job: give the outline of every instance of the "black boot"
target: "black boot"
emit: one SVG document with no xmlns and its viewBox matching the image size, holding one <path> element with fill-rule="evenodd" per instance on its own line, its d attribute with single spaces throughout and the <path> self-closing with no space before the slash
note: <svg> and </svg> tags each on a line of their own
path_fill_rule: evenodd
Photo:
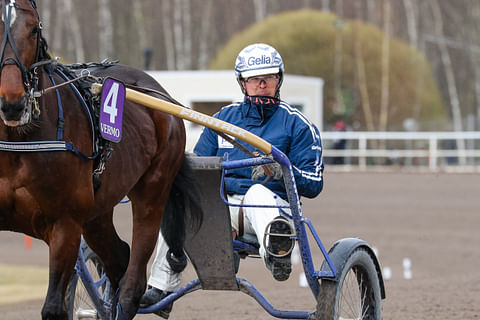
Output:
<svg viewBox="0 0 480 320">
<path fill-rule="evenodd" d="M 148 307 L 160 301 L 173 292 L 168 292 L 152 287 L 150 287 L 144 294 L 141 299 L 140 302 L 140 307 Z M 168 304 L 165 308 L 153 313 L 165 319 L 168 319 L 173 306 L 173 302 L 169 304 Z"/>
<path fill-rule="evenodd" d="M 269 237 L 269 243 L 267 249 L 267 255 L 266 264 L 272 273 L 273 277 L 278 281 L 284 281 L 288 279 L 292 269 L 291 266 L 291 254 L 294 244 L 294 240 L 290 237 L 294 236 L 292 228 L 286 219 L 282 217 L 278 217 L 270 224 L 270 228 L 268 233 Z"/>
</svg>

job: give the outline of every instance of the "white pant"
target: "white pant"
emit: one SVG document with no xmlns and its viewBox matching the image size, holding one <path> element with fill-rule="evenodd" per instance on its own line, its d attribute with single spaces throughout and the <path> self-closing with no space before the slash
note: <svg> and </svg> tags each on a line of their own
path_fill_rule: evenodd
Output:
<svg viewBox="0 0 480 320">
<path fill-rule="evenodd" d="M 173 273 L 170 269 L 166 256 L 168 247 L 160 231 L 157 243 L 157 247 L 156 256 L 152 266 L 148 284 L 163 291 L 174 291 L 179 285 L 181 281 L 181 273 Z M 243 207 L 244 223 L 244 233 L 255 234 L 260 245 L 259 252 L 265 262 L 266 255 L 263 240 L 267 225 L 280 214 L 280 210 L 276 208 Z M 230 203 L 239 203 L 243 200 L 243 205 L 289 205 L 286 201 L 261 184 L 254 184 L 249 189 L 245 195 L 235 195 L 227 197 Z M 232 206 L 229 208 L 232 226 L 238 232 L 238 217 L 239 207 Z M 290 214 L 290 209 L 282 209 Z"/>
<path fill-rule="evenodd" d="M 165 241 L 161 232 L 159 234 L 157 241 L 157 246 L 156 255 L 152 265 L 151 270 L 150 276 L 148 282 L 149 285 L 162 290 L 171 292 L 176 290 L 176 288 L 180 285 L 181 281 L 181 273 L 175 273 L 171 271 L 170 266 L 167 260 L 166 255 L 169 248 Z"/>
</svg>

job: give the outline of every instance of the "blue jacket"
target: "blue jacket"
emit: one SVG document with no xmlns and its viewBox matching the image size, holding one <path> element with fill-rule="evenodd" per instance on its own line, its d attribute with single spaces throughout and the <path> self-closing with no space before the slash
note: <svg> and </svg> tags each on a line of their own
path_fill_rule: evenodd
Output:
<svg viewBox="0 0 480 320">
<path fill-rule="evenodd" d="M 295 108 L 282 101 L 277 104 L 257 106 L 246 102 L 239 102 L 223 107 L 214 117 L 238 126 L 266 140 L 287 155 L 293 167 L 296 184 L 299 195 L 311 198 L 315 197 L 321 192 L 323 185 L 323 172 L 322 149 L 319 131 L 304 115 Z M 194 149 L 195 154 L 202 156 L 223 156 L 227 152 L 230 160 L 244 159 L 248 157 L 245 153 L 220 137 L 212 130 L 205 127 Z M 244 194 L 252 184 L 260 182 L 251 180 L 251 168 L 228 170 L 225 181 L 228 194 Z M 283 179 L 279 180 L 270 179 L 266 186 L 271 190 L 283 198 L 287 198 Z M 259 151 L 241 141 L 237 141 L 252 151 Z"/>
</svg>

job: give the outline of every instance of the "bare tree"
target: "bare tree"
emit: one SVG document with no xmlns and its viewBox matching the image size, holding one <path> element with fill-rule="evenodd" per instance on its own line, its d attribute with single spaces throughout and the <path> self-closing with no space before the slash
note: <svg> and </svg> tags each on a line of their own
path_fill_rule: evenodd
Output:
<svg viewBox="0 0 480 320">
<path fill-rule="evenodd" d="M 208 53 L 209 55 L 209 41 L 208 37 L 212 28 L 211 27 L 211 22 L 213 13 L 212 12 L 213 0 L 207 0 L 205 5 L 203 9 L 204 14 L 201 22 L 200 37 L 199 46 L 198 69 L 205 69 L 208 63 L 209 58 Z"/>
<path fill-rule="evenodd" d="M 403 0 L 403 5 L 405 9 L 405 16 L 407 28 L 409 42 L 412 47 L 418 50 L 423 53 L 425 52 L 425 44 L 424 39 L 419 36 L 419 28 L 418 17 L 421 16 L 421 12 L 422 4 L 418 4 L 418 3 L 411 0 Z M 420 115 L 421 103 L 421 97 L 424 86 L 424 80 L 425 68 L 423 62 L 417 69 L 416 86 L 412 117 L 415 119 L 418 119 Z"/>
<path fill-rule="evenodd" d="M 406 21 L 406 22 L 410 45 L 414 48 L 418 48 L 418 36 L 417 17 L 412 0 L 403 0 L 403 4 L 405 9 Z"/>
<path fill-rule="evenodd" d="M 453 126 L 455 131 L 463 131 L 463 126 L 457 87 L 452 64 L 445 38 L 443 30 L 443 19 L 439 5 L 436 0 L 430 0 L 430 4 L 434 19 L 434 25 L 435 33 L 439 40 L 439 47 L 441 55 L 441 59 L 445 74 L 447 85 L 449 98 L 453 121 Z M 457 139 L 457 147 L 459 151 L 459 159 L 461 164 L 465 166 L 465 158 L 462 151 L 465 151 L 465 141 L 462 139 Z"/>
<path fill-rule="evenodd" d="M 192 17 L 192 13 L 190 0 L 174 0 L 172 9 L 173 13 L 173 39 L 171 43 L 169 39 L 167 41 L 174 46 L 175 68 L 179 70 L 184 70 L 192 67 L 193 56 L 193 52 L 192 48 L 193 44 L 193 38 L 191 21 Z M 170 35 L 166 34 L 168 32 L 172 30 L 169 25 L 163 34 L 170 39 Z"/>
<path fill-rule="evenodd" d="M 43 0 L 41 10 L 41 20 L 44 27 L 43 28 L 42 32 L 44 36 L 48 39 L 50 38 L 50 30 L 49 26 L 51 26 L 52 22 L 52 21 L 51 0 Z"/>
<path fill-rule="evenodd" d="M 336 0 L 336 9 L 337 19 L 335 23 L 336 28 L 335 37 L 334 74 L 335 98 L 335 102 L 334 113 L 339 114 L 345 114 L 345 105 L 342 94 L 342 80 L 343 46 L 343 31 L 344 27 L 343 14 L 343 0 Z"/>
<path fill-rule="evenodd" d="M 182 8 L 183 0 L 174 0 L 173 5 L 173 29 L 175 50 L 176 66 L 177 70 L 181 70 L 185 69 L 183 46 L 184 45 L 183 36 Z"/>
<path fill-rule="evenodd" d="M 65 26 L 65 19 L 61 18 L 66 15 L 65 5 L 60 4 L 58 6 L 57 4 L 56 17 L 56 23 L 55 28 L 53 24 L 49 27 L 49 29 L 53 29 L 54 32 L 50 33 L 51 34 L 51 38 L 49 38 L 50 42 L 49 43 L 51 46 L 51 50 L 55 51 L 55 54 L 59 54 L 60 48 L 64 48 L 63 37 L 63 36 L 65 29 L 64 24 Z"/>
<path fill-rule="evenodd" d="M 480 129 L 480 50 L 476 51 L 471 45 L 469 48 L 469 53 L 472 65 L 473 65 L 474 81 L 474 87 L 476 100 L 476 104 L 475 108 L 476 112 L 476 130 Z M 468 31 L 469 29 L 469 43 L 474 44 L 478 35 L 480 31 L 480 6 L 476 1 L 470 11 L 470 21 Z"/>
<path fill-rule="evenodd" d="M 384 0 L 383 4 L 384 6 L 383 22 L 384 26 L 384 35 L 382 41 L 382 47 L 381 70 L 381 101 L 380 106 L 379 129 L 381 131 L 386 131 L 388 126 L 388 117 L 389 95 L 389 88 L 390 66 L 390 50 L 391 16 L 391 4 L 390 0 Z"/>
<path fill-rule="evenodd" d="M 257 22 L 260 21 L 261 21 L 265 18 L 267 9 L 266 11 L 267 4 L 266 0 L 253 0 L 255 16 Z"/>
<path fill-rule="evenodd" d="M 310 8 L 312 5 L 312 0 L 303 0 L 303 7 L 306 8 Z"/>
<path fill-rule="evenodd" d="M 138 38 L 139 46 L 142 50 L 148 46 L 146 37 L 147 33 L 146 28 L 146 18 L 143 12 L 142 3 L 141 1 L 134 1 L 132 2 L 133 8 L 134 20 L 136 24 L 138 32 Z"/>
<path fill-rule="evenodd" d="M 367 6 L 367 21 L 371 23 L 375 24 L 377 23 L 376 12 L 376 0 L 366 0 Z"/>
<path fill-rule="evenodd" d="M 192 65 L 192 60 L 193 56 L 192 51 L 192 45 L 193 37 L 192 39 L 191 18 L 192 12 L 190 4 L 190 0 L 183 0 L 183 53 L 183 57 L 184 61 L 183 64 L 185 69 L 191 69 Z"/>
<path fill-rule="evenodd" d="M 73 50 L 76 61 L 85 61 L 85 54 L 83 45 L 82 34 L 80 24 L 72 0 L 64 0 L 63 2 L 65 6 L 66 16 L 68 23 L 66 23 L 69 29 L 69 36 L 67 39 L 67 43 Z"/>
<path fill-rule="evenodd" d="M 173 34 L 171 25 L 172 23 L 170 18 L 171 16 L 171 9 L 169 1 L 162 1 L 162 26 L 164 38 L 164 46 L 166 54 L 167 70 L 171 70 L 175 69 L 175 49 L 174 45 Z"/>
<path fill-rule="evenodd" d="M 330 0 L 322 0 L 322 7 L 321 7 L 323 11 L 330 11 L 329 6 L 330 8 Z"/>
<path fill-rule="evenodd" d="M 113 45 L 113 22 L 109 0 L 99 0 L 98 4 L 99 6 L 99 27 L 98 38 L 99 36 L 98 52 L 100 59 L 108 58 L 112 55 L 113 51 L 112 49 Z M 138 1 L 134 1 L 135 4 Z"/>
<path fill-rule="evenodd" d="M 368 90 L 366 74 L 361 42 L 361 40 L 357 30 L 359 29 L 355 26 L 352 26 L 354 33 L 353 37 L 354 39 L 354 52 L 356 71 L 357 75 L 362 107 L 366 125 L 368 131 L 374 131 L 375 127 L 373 118 Z"/>
<path fill-rule="evenodd" d="M 454 131 L 463 131 L 462 119 L 460 109 L 458 94 L 452 63 L 443 31 L 443 18 L 437 0 L 430 0 L 430 4 L 434 19 L 434 26 L 435 34 L 438 39 L 438 44 L 441 55 L 441 59 L 445 73 L 452 114 L 454 127 Z"/>
</svg>

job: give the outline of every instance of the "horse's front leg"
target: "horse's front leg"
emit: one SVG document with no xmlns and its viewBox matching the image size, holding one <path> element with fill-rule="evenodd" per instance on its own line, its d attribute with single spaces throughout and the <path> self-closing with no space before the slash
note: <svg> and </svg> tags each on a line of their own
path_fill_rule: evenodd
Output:
<svg viewBox="0 0 480 320">
<path fill-rule="evenodd" d="M 67 320 L 68 316 L 65 307 L 64 299 L 67 286 L 72 276 L 78 253 L 80 242 L 81 228 L 74 222 L 70 220 L 64 219 L 55 223 L 48 235 L 47 241 L 49 245 L 49 282 L 47 294 L 42 311 L 42 320 Z"/>
<path fill-rule="evenodd" d="M 133 319 L 137 311 L 140 299 L 145 291 L 146 285 L 146 270 L 149 259 L 155 247 L 163 213 L 165 202 L 161 203 L 156 202 L 156 205 L 143 205 L 143 203 L 139 205 L 132 198 L 133 220 L 133 225 L 132 244 L 130 256 L 130 261 L 126 272 L 121 281 L 120 288 L 117 315 L 117 320 L 128 320 Z"/>
</svg>

